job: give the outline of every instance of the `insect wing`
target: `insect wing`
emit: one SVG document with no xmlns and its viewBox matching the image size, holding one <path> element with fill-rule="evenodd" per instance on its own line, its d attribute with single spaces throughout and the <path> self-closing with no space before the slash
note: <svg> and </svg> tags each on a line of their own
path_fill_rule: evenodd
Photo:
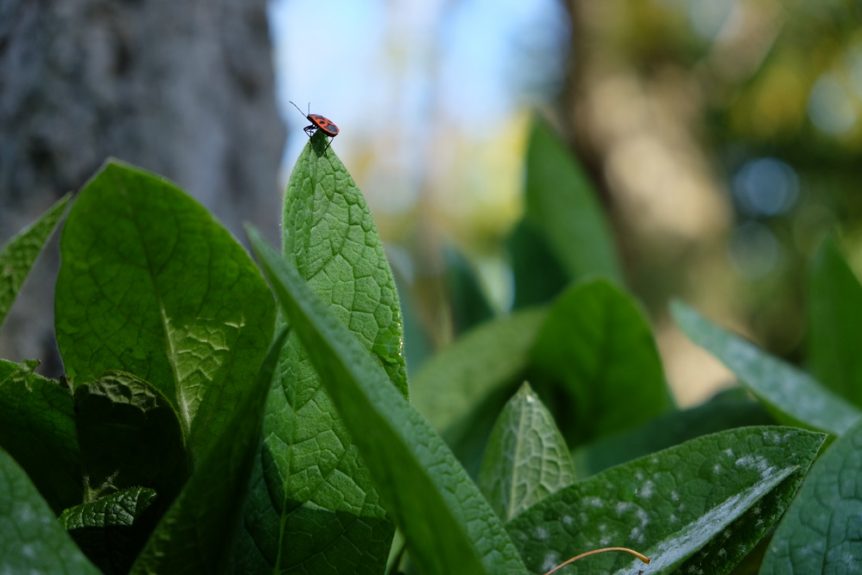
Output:
<svg viewBox="0 0 862 575">
<path fill-rule="evenodd" d="M 309 114 L 307 117 L 315 126 L 331 137 L 335 137 L 339 132 L 339 128 L 331 121 L 326 117 L 316 114 Z"/>
</svg>

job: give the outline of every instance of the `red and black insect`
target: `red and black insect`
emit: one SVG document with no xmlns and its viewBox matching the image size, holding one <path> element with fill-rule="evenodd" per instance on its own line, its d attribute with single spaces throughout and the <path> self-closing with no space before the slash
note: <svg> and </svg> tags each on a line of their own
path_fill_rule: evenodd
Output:
<svg viewBox="0 0 862 575">
<path fill-rule="evenodd" d="M 337 125 L 327 118 L 319 114 L 303 113 L 302 111 L 294 102 L 290 101 L 291 104 L 311 122 L 311 125 L 305 127 L 304 131 L 310 138 L 318 129 L 326 135 L 332 138 L 338 135 L 339 129 Z"/>
</svg>

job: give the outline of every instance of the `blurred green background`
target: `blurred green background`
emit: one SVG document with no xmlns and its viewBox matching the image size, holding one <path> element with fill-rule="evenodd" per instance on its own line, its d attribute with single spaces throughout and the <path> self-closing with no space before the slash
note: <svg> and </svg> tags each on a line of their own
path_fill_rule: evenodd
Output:
<svg viewBox="0 0 862 575">
<path fill-rule="evenodd" d="M 608 217 L 623 264 L 624 283 L 644 304 L 654 325 L 668 375 L 681 405 L 696 403 L 730 380 L 727 372 L 685 340 L 668 318 L 667 302 L 679 297 L 781 356 L 804 363 L 806 276 L 810 256 L 825 236 L 835 234 L 855 269 L 862 270 L 862 198 L 857 190 L 862 129 L 862 4 L 848 0 L 747 0 L 365 0 L 214 0 L 206 6 L 78 0 L 54 5 L 11 0 L 0 5 L 0 233 L 7 238 L 65 191 L 78 187 L 109 153 L 168 176 L 199 198 L 240 235 L 241 220 L 252 220 L 275 236 L 280 191 L 306 138 L 301 129 L 307 122 L 287 100 L 333 119 L 342 129 L 332 146 L 358 181 L 374 213 L 411 313 L 410 349 L 415 363 L 485 317 L 508 312 L 515 302 L 510 243 L 524 209 L 525 156 L 533 117 L 546 120 L 580 163 Z M 60 368 L 38 349 L 51 348 L 50 274 L 36 271 L 0 338 L 0 355 L 14 359 L 42 357 L 49 372 Z M 535 260 L 537 284 L 554 277 Z M 273 181 L 281 157 L 281 183 Z"/>
<path fill-rule="evenodd" d="M 531 113 L 548 118 L 583 164 L 611 220 L 624 262 L 626 283 L 649 309 L 674 390 L 682 404 L 699 401 L 729 378 L 719 366 L 688 344 L 667 320 L 667 301 L 679 296 L 781 355 L 800 362 L 805 336 L 805 276 L 809 258 L 823 237 L 836 232 L 856 269 L 862 266 L 858 162 L 862 132 L 862 3 L 845 1 L 713 0 L 603 0 L 599 2 L 495 2 L 487 1 L 326 3 L 284 0 L 271 8 L 281 93 L 312 100 L 312 108 L 342 124 L 343 133 L 333 144 L 365 191 L 397 266 L 406 280 L 432 347 L 443 345 L 458 332 L 443 249 L 457 249 L 475 270 L 497 313 L 511 307 L 511 264 L 503 245 L 523 209 L 521 194 L 524 151 Z M 303 143 L 302 118 L 293 111 L 286 165 Z M 317 42 L 320 20 L 334 23 L 335 32 L 322 48 Z"/>
</svg>

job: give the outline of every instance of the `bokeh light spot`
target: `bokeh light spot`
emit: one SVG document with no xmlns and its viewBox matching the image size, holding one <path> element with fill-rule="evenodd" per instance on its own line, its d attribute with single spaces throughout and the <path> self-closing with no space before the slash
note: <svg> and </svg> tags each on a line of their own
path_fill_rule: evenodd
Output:
<svg viewBox="0 0 862 575">
<path fill-rule="evenodd" d="M 858 115 L 854 103 L 854 99 L 845 86 L 831 73 L 826 73 L 817 80 L 811 92 L 808 109 L 810 119 L 816 127 L 825 132 L 835 135 L 843 135 L 852 129 L 856 123 Z"/>
<path fill-rule="evenodd" d="M 783 249 L 773 232 L 764 224 L 754 221 L 746 221 L 732 231 L 729 248 L 730 259 L 734 267 L 745 279 L 753 281 L 763 279 L 777 270 L 783 258 Z"/>
<path fill-rule="evenodd" d="M 751 216 L 774 216 L 787 212 L 795 203 L 799 194 L 799 184 L 798 177 L 794 169 L 786 163 L 778 159 L 770 157 L 753 159 L 745 163 L 737 172 L 733 179 L 732 187 L 733 193 L 742 211 Z"/>
</svg>

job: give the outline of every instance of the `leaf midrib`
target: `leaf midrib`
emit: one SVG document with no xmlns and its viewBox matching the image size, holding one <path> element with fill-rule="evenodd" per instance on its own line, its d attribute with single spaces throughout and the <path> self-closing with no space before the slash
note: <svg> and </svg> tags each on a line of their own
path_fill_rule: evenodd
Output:
<svg viewBox="0 0 862 575">
<path fill-rule="evenodd" d="M 516 429 L 517 434 L 516 441 L 512 463 L 513 469 L 509 489 L 509 497 L 507 502 L 505 522 L 515 516 L 515 512 L 516 507 L 514 503 L 516 494 L 516 487 L 520 478 L 518 462 L 524 449 L 524 441 L 522 431 L 526 426 L 525 419 L 528 411 L 522 406 L 519 410 L 519 414 Z"/>
<path fill-rule="evenodd" d="M 317 494 L 327 480 L 338 468 L 348 453 L 349 448 L 344 450 L 327 474 L 317 481 L 314 487 L 309 493 L 305 501 L 287 510 L 288 493 L 287 489 L 282 490 L 284 494 L 279 510 L 279 534 L 277 540 L 277 555 L 273 567 L 273 573 L 277 575 L 281 573 L 280 569 L 282 565 L 286 525 L 288 518 L 294 514 L 312 499 L 313 494 Z M 290 446 L 288 457 L 288 472 L 293 469 L 295 450 Z M 293 565 L 299 565 L 322 553 L 317 551 L 310 557 Z M 331 537 L 330 541 L 345 533 L 348 529 L 343 529 Z M 348 526 L 359 519 L 359 515 L 353 515 L 353 521 L 347 523 Z M 284 475 L 282 484 L 286 483 L 288 475 Z M 325 393 L 321 386 L 317 386 L 319 390 Z"/>
<path fill-rule="evenodd" d="M 178 361 L 176 348 L 169 329 L 169 322 L 160 288 L 156 280 L 157 276 L 151 259 L 147 242 L 145 242 L 141 227 L 131 207 L 129 189 L 124 185 L 120 185 L 120 191 L 127 199 L 123 204 L 127 210 L 127 216 L 132 223 L 138 236 L 138 240 L 147 266 L 148 278 L 152 287 L 159 310 L 160 323 L 165 339 L 167 350 L 166 354 L 173 378 L 175 396 L 184 440 L 187 442 L 191 434 L 191 420 L 190 409 L 181 385 L 177 365 Z M 178 241 L 177 239 L 171 249 L 172 253 Z"/>
</svg>

